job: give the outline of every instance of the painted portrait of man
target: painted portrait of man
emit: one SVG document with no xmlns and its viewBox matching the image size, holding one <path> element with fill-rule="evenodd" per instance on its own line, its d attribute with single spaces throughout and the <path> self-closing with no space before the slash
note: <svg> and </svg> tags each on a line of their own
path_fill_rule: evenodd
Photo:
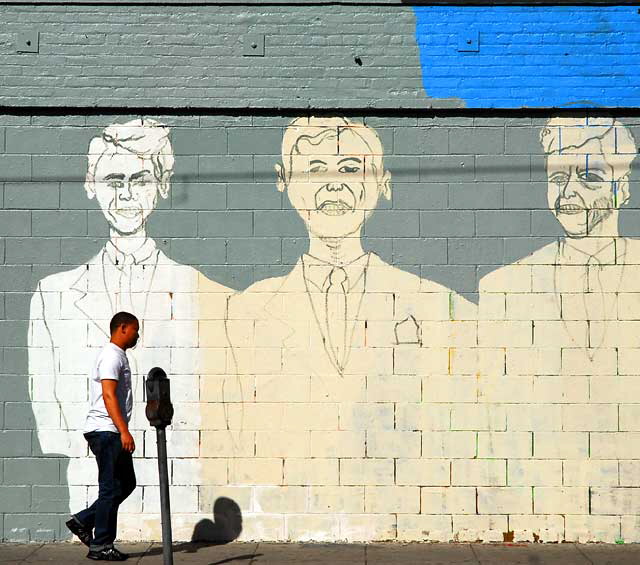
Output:
<svg viewBox="0 0 640 565">
<path fill-rule="evenodd" d="M 374 129 L 344 118 L 297 118 L 284 131 L 281 163 L 276 165 L 277 189 L 286 194 L 308 231 L 309 245 L 289 274 L 257 282 L 229 299 L 226 327 L 235 369 L 229 380 L 230 395 L 225 398 L 229 440 L 226 455 L 236 458 L 254 452 L 257 458 L 246 466 L 275 465 L 301 480 L 307 472 L 314 486 L 337 484 L 339 461 L 345 469 L 366 468 L 393 482 L 394 457 L 421 458 L 421 432 L 394 421 L 395 404 L 421 403 L 423 378 L 448 375 L 450 346 L 469 347 L 475 346 L 475 322 L 468 315 L 473 309 L 468 302 L 445 287 L 394 267 L 363 247 L 363 227 L 383 199 L 391 198 L 391 173 L 385 168 L 382 142 Z M 251 473 L 235 458 L 229 479 L 236 484 L 251 484 Z M 282 513 L 290 502 L 287 488 L 273 511 Z M 344 504 L 357 506 L 358 492 Z M 272 485 L 280 485 L 275 472 Z M 364 458 L 382 458 L 375 462 Z"/>
<path fill-rule="evenodd" d="M 561 116 L 550 119 L 540 132 L 540 141 L 546 156 L 547 198 L 549 208 L 564 231 L 564 236 L 511 265 L 498 269 L 481 280 L 480 308 L 485 321 L 480 323 L 480 345 L 513 345 L 507 353 L 507 371 L 535 370 L 535 364 L 524 360 L 530 354 L 541 363 L 540 370 L 554 374 L 615 375 L 617 371 L 617 355 L 633 344 L 631 312 L 627 307 L 633 304 L 638 287 L 636 269 L 640 255 L 640 241 L 622 236 L 619 228 L 620 210 L 630 199 L 630 169 L 636 154 L 635 142 L 628 128 L 618 120 L 607 118 L 572 118 Z M 495 326 L 495 320 L 505 321 Z"/>
<path fill-rule="evenodd" d="M 211 304 L 219 296 L 219 318 L 223 316 L 227 288 L 207 279 L 193 267 L 176 263 L 161 250 L 147 232 L 147 221 L 154 211 L 159 200 L 168 198 L 175 164 L 169 128 L 151 119 L 137 119 L 126 123 L 110 125 L 90 141 L 88 153 L 88 164 L 84 187 L 88 198 L 96 200 L 109 227 L 109 240 L 89 261 L 73 269 L 48 276 L 39 282 L 31 300 L 28 340 L 30 392 L 35 412 L 39 440 L 43 453 L 69 456 L 68 477 L 71 509 L 86 505 L 87 487 L 96 484 L 93 469 L 81 432 L 88 407 L 87 372 L 100 345 L 108 336 L 110 318 L 118 311 L 132 312 L 139 318 L 141 337 L 137 346 L 129 352 L 133 384 L 134 407 L 131 428 L 141 446 L 141 433 L 149 428 L 144 413 L 144 377 L 153 366 L 161 366 L 172 372 L 172 400 L 179 406 L 169 440 L 169 455 L 198 461 L 200 427 L 198 357 L 198 293 L 206 289 Z M 197 492 L 193 488 L 194 507 L 197 511 Z"/>
</svg>

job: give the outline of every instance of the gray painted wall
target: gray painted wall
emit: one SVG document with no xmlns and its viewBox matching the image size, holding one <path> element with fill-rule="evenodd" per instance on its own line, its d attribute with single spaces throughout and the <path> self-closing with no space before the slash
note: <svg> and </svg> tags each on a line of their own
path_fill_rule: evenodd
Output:
<svg viewBox="0 0 640 565">
<path fill-rule="evenodd" d="M 172 6 L 169 11 L 157 6 L 115 6 L 23 5 L 2 7 L 4 25 L 0 35 L 0 71 L 4 78 L 0 87 L 0 104 L 12 106 L 36 105 L 40 106 L 177 107 L 377 107 L 430 107 L 430 103 L 423 91 L 413 11 L 409 6 L 339 7 L 311 5 L 305 6 Z M 16 53 L 15 34 L 39 31 L 39 53 Z M 248 34 L 265 35 L 265 57 L 243 56 Z M 354 60 L 360 56 L 362 66 Z M 446 100 L 437 104 L 449 105 Z"/>
</svg>

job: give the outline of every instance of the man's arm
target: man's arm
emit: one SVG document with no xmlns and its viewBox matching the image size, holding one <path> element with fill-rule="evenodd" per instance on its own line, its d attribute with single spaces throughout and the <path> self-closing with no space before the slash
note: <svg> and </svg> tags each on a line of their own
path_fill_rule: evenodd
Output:
<svg viewBox="0 0 640 565">
<path fill-rule="evenodd" d="M 106 409 L 109 415 L 120 434 L 121 438 L 121 442 L 124 450 L 132 453 L 136 450 L 134 440 L 128 429 L 128 426 L 121 412 L 116 392 L 118 381 L 110 379 L 102 379 L 101 381 L 103 398 Z"/>
</svg>

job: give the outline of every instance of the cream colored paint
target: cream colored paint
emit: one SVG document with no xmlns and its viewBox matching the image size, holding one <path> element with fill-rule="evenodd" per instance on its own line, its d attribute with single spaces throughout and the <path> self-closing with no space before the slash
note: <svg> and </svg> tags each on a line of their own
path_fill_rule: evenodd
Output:
<svg viewBox="0 0 640 565">
<path fill-rule="evenodd" d="M 384 163 L 384 148 L 374 129 L 342 118 L 299 118 L 284 131 L 281 163 L 274 163 L 278 189 L 287 196 L 308 228 L 310 247 L 287 276 L 265 279 L 236 294 L 154 250 L 153 260 L 125 261 L 132 291 L 118 291 L 119 269 L 105 266 L 106 249 L 86 265 L 42 280 L 32 302 L 29 354 L 32 398 L 43 452 L 70 456 L 68 477 L 73 511 L 95 493 L 94 466 L 80 432 L 86 408 L 86 373 L 113 309 L 128 306 L 143 319 L 142 344 L 132 355 L 138 380 L 133 424 L 141 457 L 137 462 L 141 488 L 124 506 L 120 521 L 125 539 L 160 538 L 153 436 L 142 411 L 142 376 L 155 364 L 169 369 L 176 412 L 170 443 L 175 539 L 190 539 L 196 524 L 212 519 L 213 506 L 224 496 L 236 502 L 243 515 L 241 539 L 286 540 L 500 540 L 511 529 L 516 540 L 640 540 L 633 470 L 640 457 L 637 325 L 640 244 L 618 234 L 618 211 L 630 198 L 629 171 L 636 149 L 630 132 L 619 121 L 558 117 L 542 128 L 540 139 L 547 158 L 549 207 L 566 230 L 566 237 L 486 276 L 481 282 L 479 308 L 449 289 L 396 268 L 362 248 L 362 227 L 381 200 L 391 198 L 393 180 Z M 140 244 L 151 245 L 142 228 L 157 199 L 168 194 L 170 174 L 159 173 L 145 194 L 146 212 L 126 210 L 122 222 L 112 215 L 107 190 L 98 197 L 112 228 L 111 244 L 132 258 Z M 158 145 L 129 161 L 126 152 L 109 162 L 129 162 L 128 176 L 153 156 L 173 170 L 172 153 L 164 130 Z M 127 124 L 121 135 L 126 137 L 142 124 Z M 99 196 L 90 174 L 86 192 Z M 115 125 L 103 139 L 114 140 Z"/>
<path fill-rule="evenodd" d="M 632 453 L 606 449 L 603 443 L 625 442 L 619 415 L 640 402 L 632 387 L 619 376 L 630 370 L 623 360 L 637 351 L 638 319 L 636 315 L 639 285 L 640 241 L 619 236 L 619 209 L 630 200 L 629 173 L 637 148 L 629 130 L 616 119 L 553 117 L 539 134 L 546 157 L 549 206 L 564 230 L 565 236 L 515 263 L 492 272 L 481 280 L 478 331 L 478 346 L 499 348 L 504 354 L 505 367 L 483 372 L 479 384 L 509 380 L 521 383 L 508 397 L 507 430 L 532 430 L 531 453 L 512 462 L 506 445 L 499 452 L 508 459 L 511 483 L 534 486 L 532 512 L 545 515 L 564 514 L 564 532 L 558 523 L 549 529 L 550 521 L 537 527 L 523 515 L 516 522 L 531 535 L 583 541 L 613 541 L 622 536 L 628 541 L 638 538 L 638 532 L 621 532 L 621 517 L 634 507 L 630 493 L 619 488 L 618 457 L 637 457 Z M 620 503 L 607 506 L 608 517 L 599 516 L 592 497 L 589 516 L 589 490 L 600 487 Z M 487 446 L 489 454 L 498 450 L 496 443 Z M 621 395 L 603 394 L 603 387 Z M 628 374 L 639 375 L 637 364 Z"/>
<path fill-rule="evenodd" d="M 284 518 L 284 531 L 275 536 L 296 539 L 369 539 L 396 537 L 387 526 L 393 514 L 420 513 L 420 487 L 394 485 L 395 464 L 412 457 L 418 467 L 422 451 L 421 429 L 402 429 L 395 424 L 399 406 L 422 403 L 423 380 L 431 377 L 436 358 L 438 373 L 453 383 L 455 379 L 448 362 L 452 348 L 474 348 L 476 340 L 474 306 L 446 288 L 386 264 L 376 254 L 363 252 L 361 237 L 363 223 L 382 199 L 391 197 L 391 175 L 384 166 L 382 145 L 374 129 L 340 118 L 295 119 L 284 134 L 282 162 L 276 166 L 279 190 L 285 192 L 309 229 L 310 247 L 288 275 L 261 281 L 229 299 L 226 328 L 232 353 L 232 388 L 245 390 L 245 396 L 227 401 L 229 437 L 244 436 L 242 445 L 229 442 L 230 483 L 251 488 L 254 511 Z M 342 270 L 341 293 L 331 289 L 335 269 Z M 293 526 L 290 521 L 301 514 L 309 517 Z M 350 525 L 351 516 L 362 521 L 358 529 Z M 245 453 L 253 448 L 256 458 L 247 461 Z M 268 503 L 263 497 L 268 487 Z"/>
</svg>

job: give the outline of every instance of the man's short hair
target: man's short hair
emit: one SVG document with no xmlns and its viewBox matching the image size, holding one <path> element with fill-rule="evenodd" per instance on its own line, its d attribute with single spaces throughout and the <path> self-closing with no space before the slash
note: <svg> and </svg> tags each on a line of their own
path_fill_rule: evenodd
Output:
<svg viewBox="0 0 640 565">
<path fill-rule="evenodd" d="M 540 133 L 540 141 L 546 155 L 601 153 L 604 157 L 606 162 L 617 171 L 618 175 L 615 181 L 627 175 L 636 156 L 637 150 L 634 138 L 628 128 L 617 119 L 602 117 L 582 117 L 556 116 L 549 119 L 547 123 Z M 595 141 L 599 146 L 599 151 L 588 150 L 586 146 Z"/>
<path fill-rule="evenodd" d="M 110 334 L 112 334 L 123 325 L 130 325 L 138 322 L 137 317 L 129 312 L 122 311 L 115 314 L 112 318 L 110 322 Z"/>
<path fill-rule="evenodd" d="M 384 152 L 382 143 L 376 131 L 372 128 L 361 123 L 340 117 L 311 117 L 295 118 L 287 127 L 284 133 L 282 144 L 282 154 L 283 164 L 286 171 L 286 181 L 289 181 L 292 171 L 292 156 L 300 153 L 300 144 L 306 142 L 312 145 L 318 145 L 327 139 L 336 139 L 338 143 L 341 135 L 352 134 L 359 138 L 365 145 L 371 158 L 372 169 L 378 179 L 382 179 L 384 171 L 383 166 L 383 156 Z"/>
<path fill-rule="evenodd" d="M 129 153 L 143 159 L 148 159 L 152 162 L 154 177 L 162 184 L 168 184 L 174 169 L 174 156 L 169 137 L 170 129 L 164 125 L 152 119 L 137 119 L 121 124 L 113 124 L 104 129 L 101 135 L 93 138 L 90 143 L 88 153 L 88 178 L 92 181 L 95 177 L 95 172 L 102 157 L 118 153 Z"/>
</svg>

